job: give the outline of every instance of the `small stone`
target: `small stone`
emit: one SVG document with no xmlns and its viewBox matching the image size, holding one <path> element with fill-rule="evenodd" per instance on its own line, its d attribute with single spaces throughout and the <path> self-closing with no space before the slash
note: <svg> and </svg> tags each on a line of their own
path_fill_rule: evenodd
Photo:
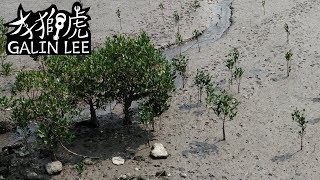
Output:
<svg viewBox="0 0 320 180">
<path fill-rule="evenodd" d="M 59 161 L 56 161 L 46 164 L 45 168 L 48 174 L 51 175 L 57 174 L 61 172 L 62 170 L 62 163 Z"/>
<path fill-rule="evenodd" d="M 137 161 L 145 161 L 145 158 L 142 156 L 135 156 L 133 159 Z"/>
<path fill-rule="evenodd" d="M 168 153 L 164 147 L 161 143 L 155 143 L 152 147 L 152 152 L 151 150 L 150 156 L 156 159 L 166 159 L 168 157 Z"/>
<path fill-rule="evenodd" d="M 180 177 L 185 178 L 187 178 L 187 174 L 185 173 L 180 173 Z"/>
<path fill-rule="evenodd" d="M 125 161 L 122 157 L 113 157 L 112 160 L 113 164 L 118 165 L 123 165 Z"/>
<path fill-rule="evenodd" d="M 135 168 L 136 172 L 137 171 L 141 170 L 139 168 Z"/>
<path fill-rule="evenodd" d="M 31 179 L 38 179 L 38 174 L 33 171 L 29 172 L 27 172 L 26 177 L 26 178 L 30 180 Z"/>
<path fill-rule="evenodd" d="M 120 175 L 118 179 L 120 180 L 124 180 L 127 179 L 127 175 Z"/>
<path fill-rule="evenodd" d="M 91 158 L 85 158 L 83 161 L 84 164 L 87 165 L 93 165 L 94 163 Z"/>
</svg>

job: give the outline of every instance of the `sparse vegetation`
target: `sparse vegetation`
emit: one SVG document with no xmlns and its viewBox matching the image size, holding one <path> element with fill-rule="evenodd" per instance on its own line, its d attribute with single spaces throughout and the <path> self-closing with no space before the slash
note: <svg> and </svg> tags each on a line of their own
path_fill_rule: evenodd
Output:
<svg viewBox="0 0 320 180">
<path fill-rule="evenodd" d="M 242 77 L 244 72 L 242 68 L 238 67 L 237 67 L 234 72 L 234 77 L 237 81 L 238 87 L 238 93 L 240 93 L 240 85 Z"/>
<path fill-rule="evenodd" d="M 234 71 L 235 68 L 236 70 L 236 64 L 238 60 L 239 56 L 239 52 L 237 48 L 234 48 L 230 54 L 229 53 L 229 57 L 226 62 L 226 66 L 229 70 L 230 72 L 230 76 L 229 87 L 230 89 L 230 87 L 233 83 Z"/>
<path fill-rule="evenodd" d="M 197 68 L 197 74 L 196 74 L 194 83 L 198 88 L 198 99 L 201 104 L 202 98 L 202 92 L 204 88 L 210 85 L 211 85 L 212 81 L 211 78 L 212 78 L 210 74 L 207 72 L 202 70 L 198 70 Z"/>
<path fill-rule="evenodd" d="M 308 121 L 307 122 L 304 114 L 305 110 L 304 108 L 302 111 L 300 111 L 296 109 L 291 115 L 292 115 L 292 118 L 294 122 L 297 122 L 299 127 L 301 128 L 298 132 L 298 133 L 300 137 L 300 150 L 304 149 L 303 148 L 303 136 L 305 135 L 305 131 Z"/>
<path fill-rule="evenodd" d="M 199 38 L 201 34 L 199 31 L 200 30 L 195 29 L 193 32 L 193 37 L 196 39 L 198 47 L 198 52 L 200 52 Z"/>
<path fill-rule="evenodd" d="M 176 71 L 177 71 L 182 78 L 183 88 L 185 87 L 185 86 L 187 75 L 186 73 L 188 64 L 189 58 L 184 55 L 181 55 L 172 59 L 172 63 L 175 70 Z"/>
<path fill-rule="evenodd" d="M 12 65 L 14 64 L 10 63 L 6 62 L 8 63 L 4 63 L 0 66 L 2 66 L 3 74 L 5 76 L 9 76 L 11 74 L 12 70 Z"/>
<path fill-rule="evenodd" d="M 177 11 L 174 11 L 173 16 L 175 24 L 175 25 L 177 28 L 177 34 L 180 34 L 180 22 L 181 18 Z"/>
<path fill-rule="evenodd" d="M 212 92 L 207 94 L 207 104 L 222 121 L 223 123 L 222 127 L 223 133 L 223 141 L 226 140 L 225 131 L 225 123 L 227 119 L 229 120 L 233 120 L 233 119 L 237 114 L 237 107 L 239 104 L 239 102 L 233 97 L 224 90 L 221 91 L 221 92 L 217 94 L 213 93 Z"/>
<path fill-rule="evenodd" d="M 180 33 L 178 33 L 180 32 L 176 33 L 176 43 L 178 44 L 180 52 L 179 50 L 180 53 L 180 57 L 182 54 L 182 46 L 181 46 L 183 42 L 183 39 Z"/>
</svg>

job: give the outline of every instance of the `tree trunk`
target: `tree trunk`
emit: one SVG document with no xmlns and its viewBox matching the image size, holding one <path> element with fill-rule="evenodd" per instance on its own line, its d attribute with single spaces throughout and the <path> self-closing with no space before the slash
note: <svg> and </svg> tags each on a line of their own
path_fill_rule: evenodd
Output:
<svg viewBox="0 0 320 180">
<path fill-rule="evenodd" d="M 89 100 L 90 110 L 90 115 L 91 115 L 90 119 L 90 123 L 91 123 L 93 127 L 99 127 L 99 125 L 96 114 L 96 110 L 93 103 L 92 99 Z"/>
<path fill-rule="evenodd" d="M 287 77 L 289 77 L 289 61 L 287 61 Z"/>
<path fill-rule="evenodd" d="M 52 162 L 57 161 L 57 159 L 55 153 L 53 149 L 50 149 L 50 157 Z"/>
<path fill-rule="evenodd" d="M 223 124 L 222 128 L 223 132 L 223 139 L 221 140 L 225 141 L 226 137 L 225 139 L 225 117 L 223 120 Z"/>
<path fill-rule="evenodd" d="M 202 89 L 200 87 L 199 92 L 199 101 L 201 104 L 202 100 Z"/>
<path fill-rule="evenodd" d="M 126 99 L 124 103 L 124 113 L 125 117 L 124 120 L 123 125 L 128 125 L 132 124 L 132 122 L 130 118 L 130 111 L 129 109 L 131 105 L 132 101 L 130 101 Z"/>
<path fill-rule="evenodd" d="M 300 150 L 304 149 L 303 148 L 303 136 L 301 134 L 301 140 L 300 138 L 301 142 L 301 145 Z"/>
<path fill-rule="evenodd" d="M 240 81 L 239 79 L 238 86 L 238 93 L 240 93 Z"/>
<path fill-rule="evenodd" d="M 199 53 L 200 51 L 200 47 L 198 38 L 197 37 L 198 50 Z"/>
</svg>

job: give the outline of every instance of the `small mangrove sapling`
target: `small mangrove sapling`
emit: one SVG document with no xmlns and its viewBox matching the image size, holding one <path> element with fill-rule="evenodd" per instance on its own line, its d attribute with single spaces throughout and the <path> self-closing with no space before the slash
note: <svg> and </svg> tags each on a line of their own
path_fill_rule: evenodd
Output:
<svg viewBox="0 0 320 180">
<path fill-rule="evenodd" d="M 262 4 L 264 13 L 265 16 L 265 5 L 266 1 L 264 0 L 262 0 Z"/>
<path fill-rule="evenodd" d="M 230 85 L 234 84 L 233 83 L 233 73 L 234 75 L 233 71 L 236 67 L 236 64 L 239 58 L 239 50 L 236 48 L 235 47 L 229 55 L 229 59 L 227 59 L 226 63 L 226 67 L 229 69 L 230 73 L 230 79 L 229 88 L 230 90 Z"/>
<path fill-rule="evenodd" d="M 241 67 L 237 67 L 234 72 L 234 77 L 237 81 L 238 85 L 238 93 L 240 93 L 240 85 L 242 77 L 244 72 L 242 68 Z"/>
<path fill-rule="evenodd" d="M 120 9 L 117 9 L 116 14 L 119 20 L 120 28 L 120 30 L 122 30 L 121 17 L 121 13 Z"/>
<path fill-rule="evenodd" d="M 291 49 L 285 54 L 285 58 L 287 62 L 287 77 L 289 77 L 289 74 L 291 70 L 291 63 L 293 54 Z"/>
<path fill-rule="evenodd" d="M 237 107 L 239 104 L 239 102 L 235 98 L 230 95 L 224 90 L 222 90 L 219 94 L 209 93 L 207 99 L 207 104 L 212 110 L 213 108 L 214 113 L 221 119 L 223 123 L 222 127 L 223 133 L 223 142 L 226 138 L 225 133 L 225 123 L 227 119 L 232 120 L 237 114 Z"/>
<path fill-rule="evenodd" d="M 161 10 L 163 22 L 164 22 L 164 8 L 165 10 L 164 5 L 162 2 L 159 4 L 160 11 Z"/>
<path fill-rule="evenodd" d="M 179 52 L 181 57 L 182 51 L 182 47 L 181 46 L 183 42 L 183 40 L 182 36 L 178 31 L 176 34 L 176 43 L 177 43 L 179 47 Z"/>
<path fill-rule="evenodd" d="M 181 18 L 177 11 L 174 11 L 173 15 L 175 24 L 176 27 L 177 25 L 177 33 L 180 33 L 180 26 L 179 21 L 180 23 Z"/>
<path fill-rule="evenodd" d="M 287 45 L 289 42 L 289 38 L 290 32 L 289 27 L 287 23 L 285 23 L 284 28 L 287 35 Z"/>
<path fill-rule="evenodd" d="M 198 88 L 198 93 L 199 101 L 201 104 L 202 96 L 202 92 L 203 88 L 207 87 L 207 86 L 212 84 L 211 79 L 211 77 L 209 73 L 205 71 L 201 70 L 198 70 L 197 68 L 197 73 L 195 77 L 195 81 L 194 83 Z"/>
<path fill-rule="evenodd" d="M 187 74 L 186 74 L 189 58 L 184 55 L 179 55 L 179 56 L 172 59 L 172 64 L 175 70 L 176 71 L 177 71 L 182 78 L 183 84 L 183 88 L 185 87 L 186 77 L 187 79 Z"/>
<path fill-rule="evenodd" d="M 303 148 L 303 137 L 305 134 L 306 124 L 307 126 L 308 120 L 307 122 L 304 115 L 305 109 L 302 110 L 302 112 L 296 109 L 291 115 L 292 115 L 292 117 L 293 121 L 297 122 L 300 128 L 301 128 L 298 132 L 298 133 L 300 137 L 300 150 L 304 149 Z"/>
<path fill-rule="evenodd" d="M 198 52 L 200 52 L 199 38 L 199 36 L 202 34 L 198 31 L 200 30 L 195 29 L 193 32 L 193 37 L 195 38 L 198 45 Z"/>
</svg>

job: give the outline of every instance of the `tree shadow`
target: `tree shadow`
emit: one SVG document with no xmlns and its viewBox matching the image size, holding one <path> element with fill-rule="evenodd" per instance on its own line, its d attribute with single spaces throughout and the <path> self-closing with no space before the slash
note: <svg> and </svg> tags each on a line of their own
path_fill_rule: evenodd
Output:
<svg viewBox="0 0 320 180">
<path fill-rule="evenodd" d="M 314 125 L 320 122 L 320 118 L 317 118 L 313 119 L 307 122 L 310 124 Z"/>
<path fill-rule="evenodd" d="M 320 102 L 320 98 L 312 98 L 312 102 L 317 103 L 319 103 Z"/>
<path fill-rule="evenodd" d="M 273 162 L 281 162 L 286 161 L 292 158 L 297 152 L 293 153 L 288 153 L 281 155 L 275 156 L 270 160 Z"/>
<path fill-rule="evenodd" d="M 182 110 L 188 110 L 188 111 L 192 109 L 201 107 L 201 104 L 199 103 L 193 103 L 191 104 L 184 104 L 179 106 L 179 109 Z"/>
<path fill-rule="evenodd" d="M 75 127 L 72 131 L 74 132 L 75 138 L 73 142 L 69 144 L 65 145 L 68 149 L 78 154 L 85 155 L 83 156 L 97 157 L 101 160 L 111 159 L 112 157 L 119 156 L 125 159 L 132 159 L 137 151 L 144 145 L 148 148 L 148 140 L 150 140 L 154 137 L 151 131 L 147 131 L 144 127 L 137 123 L 137 119 L 133 116 L 133 124 L 129 126 L 122 126 L 122 118 L 116 114 L 111 114 L 105 115 L 98 117 L 100 128 L 91 128 L 84 126 L 79 126 Z M 77 156 L 75 156 L 69 153 L 62 148 L 59 148 L 58 159 L 62 162 L 74 164 L 84 158 Z"/>
<path fill-rule="evenodd" d="M 185 157 L 188 157 L 189 154 L 195 154 L 202 157 L 206 157 L 208 155 L 213 154 L 211 153 L 218 154 L 219 152 L 218 148 L 215 144 L 211 144 L 204 142 L 192 141 L 194 142 L 189 143 L 189 145 L 190 149 L 189 149 L 182 151 L 182 155 Z"/>
</svg>

